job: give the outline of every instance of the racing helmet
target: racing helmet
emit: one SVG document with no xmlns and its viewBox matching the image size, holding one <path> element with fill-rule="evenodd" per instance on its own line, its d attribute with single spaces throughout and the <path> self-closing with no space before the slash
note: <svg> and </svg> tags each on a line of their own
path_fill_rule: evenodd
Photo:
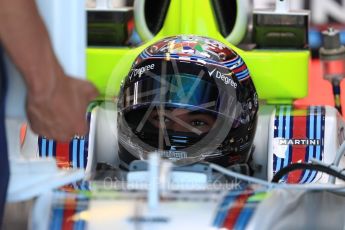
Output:
<svg viewBox="0 0 345 230">
<path fill-rule="evenodd" d="M 127 76 L 122 83 L 118 100 L 118 114 L 117 118 L 118 130 L 119 157 L 121 166 L 127 168 L 133 160 L 147 160 L 149 152 L 158 152 L 162 158 L 168 159 L 177 165 L 185 165 L 203 161 L 215 163 L 225 167 L 248 162 L 255 131 L 258 106 L 258 97 L 248 69 L 242 58 L 233 50 L 222 43 L 210 38 L 192 35 L 181 35 L 163 39 L 146 48 L 135 60 Z"/>
</svg>

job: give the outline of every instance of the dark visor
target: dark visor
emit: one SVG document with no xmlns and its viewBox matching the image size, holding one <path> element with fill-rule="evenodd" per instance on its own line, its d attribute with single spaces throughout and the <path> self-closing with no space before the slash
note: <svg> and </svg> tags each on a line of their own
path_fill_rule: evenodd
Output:
<svg viewBox="0 0 345 230">
<path fill-rule="evenodd" d="M 167 107 L 187 108 L 191 110 L 202 110 L 219 112 L 219 101 L 223 101 L 221 97 L 230 94 L 223 92 L 225 87 L 220 87 L 216 83 L 214 77 L 210 76 L 209 69 L 197 64 L 192 65 L 186 62 L 166 62 L 150 60 L 150 62 L 143 63 L 132 71 L 129 76 L 128 81 L 124 83 L 123 108 L 125 110 L 137 109 L 151 105 L 163 105 Z M 229 71 L 223 69 L 218 72 L 222 72 Z M 232 91 L 235 98 L 235 89 Z"/>
<path fill-rule="evenodd" d="M 124 100 L 124 109 L 139 106 L 143 106 L 149 104 L 157 104 L 155 105 L 163 104 L 167 106 L 186 108 L 196 108 L 208 110 L 216 110 L 219 93 L 217 87 L 209 82 L 203 80 L 197 76 L 182 73 L 176 75 L 154 76 L 149 78 L 145 77 L 133 84 L 132 86 L 125 89 Z"/>
</svg>

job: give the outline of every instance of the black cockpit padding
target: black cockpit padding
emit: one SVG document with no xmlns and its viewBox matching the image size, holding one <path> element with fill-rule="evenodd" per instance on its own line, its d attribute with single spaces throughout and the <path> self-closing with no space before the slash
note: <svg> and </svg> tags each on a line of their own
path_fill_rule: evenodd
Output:
<svg viewBox="0 0 345 230">
<path fill-rule="evenodd" d="M 171 0 L 146 0 L 145 3 L 145 17 L 147 25 L 152 34 L 156 35 L 161 29 L 163 25 Z"/>
<path fill-rule="evenodd" d="M 234 27 L 237 15 L 237 4 L 236 0 L 211 0 L 214 9 L 214 13 L 216 17 L 221 34 L 225 37 L 229 36 Z"/>
</svg>

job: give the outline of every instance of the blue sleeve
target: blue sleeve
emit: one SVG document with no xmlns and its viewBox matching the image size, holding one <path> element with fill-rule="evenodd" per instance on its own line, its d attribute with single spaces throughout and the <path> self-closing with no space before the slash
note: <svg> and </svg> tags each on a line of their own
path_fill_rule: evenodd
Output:
<svg viewBox="0 0 345 230">
<path fill-rule="evenodd" d="M 9 177 L 9 166 L 7 148 L 6 140 L 5 123 L 5 107 L 6 85 L 6 74 L 3 57 L 3 51 L 0 43 L 0 229 L 1 227 L 4 213 L 4 209 L 6 201 L 6 195 Z"/>
</svg>

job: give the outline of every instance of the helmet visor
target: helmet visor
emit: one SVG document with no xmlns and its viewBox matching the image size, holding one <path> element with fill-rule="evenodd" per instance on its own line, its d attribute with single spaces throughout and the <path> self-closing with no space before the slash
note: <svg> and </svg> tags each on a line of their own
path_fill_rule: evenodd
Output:
<svg viewBox="0 0 345 230">
<path fill-rule="evenodd" d="M 151 60 L 142 63 L 130 72 L 129 77 L 123 87 L 123 94 L 120 101 L 121 109 L 126 111 L 133 110 L 150 105 L 156 105 L 193 109 L 201 109 L 218 113 L 230 114 L 226 108 L 233 108 L 230 104 L 238 101 L 237 96 L 236 87 L 238 83 L 236 78 L 232 76 L 232 72 L 228 69 L 219 66 L 199 65 L 201 64 L 179 61 L 171 61 Z M 225 108 L 221 108 L 222 101 L 228 103 Z"/>
<path fill-rule="evenodd" d="M 180 74 L 166 75 L 162 76 L 144 77 L 130 87 L 127 87 L 124 92 L 124 109 L 127 110 L 137 109 L 144 106 L 145 107 L 149 105 L 160 105 L 179 108 L 198 109 L 202 109 L 212 111 L 217 111 L 216 106 L 219 94 L 217 87 L 213 84 L 204 80 L 200 77 L 191 74 L 179 73 Z"/>
</svg>

